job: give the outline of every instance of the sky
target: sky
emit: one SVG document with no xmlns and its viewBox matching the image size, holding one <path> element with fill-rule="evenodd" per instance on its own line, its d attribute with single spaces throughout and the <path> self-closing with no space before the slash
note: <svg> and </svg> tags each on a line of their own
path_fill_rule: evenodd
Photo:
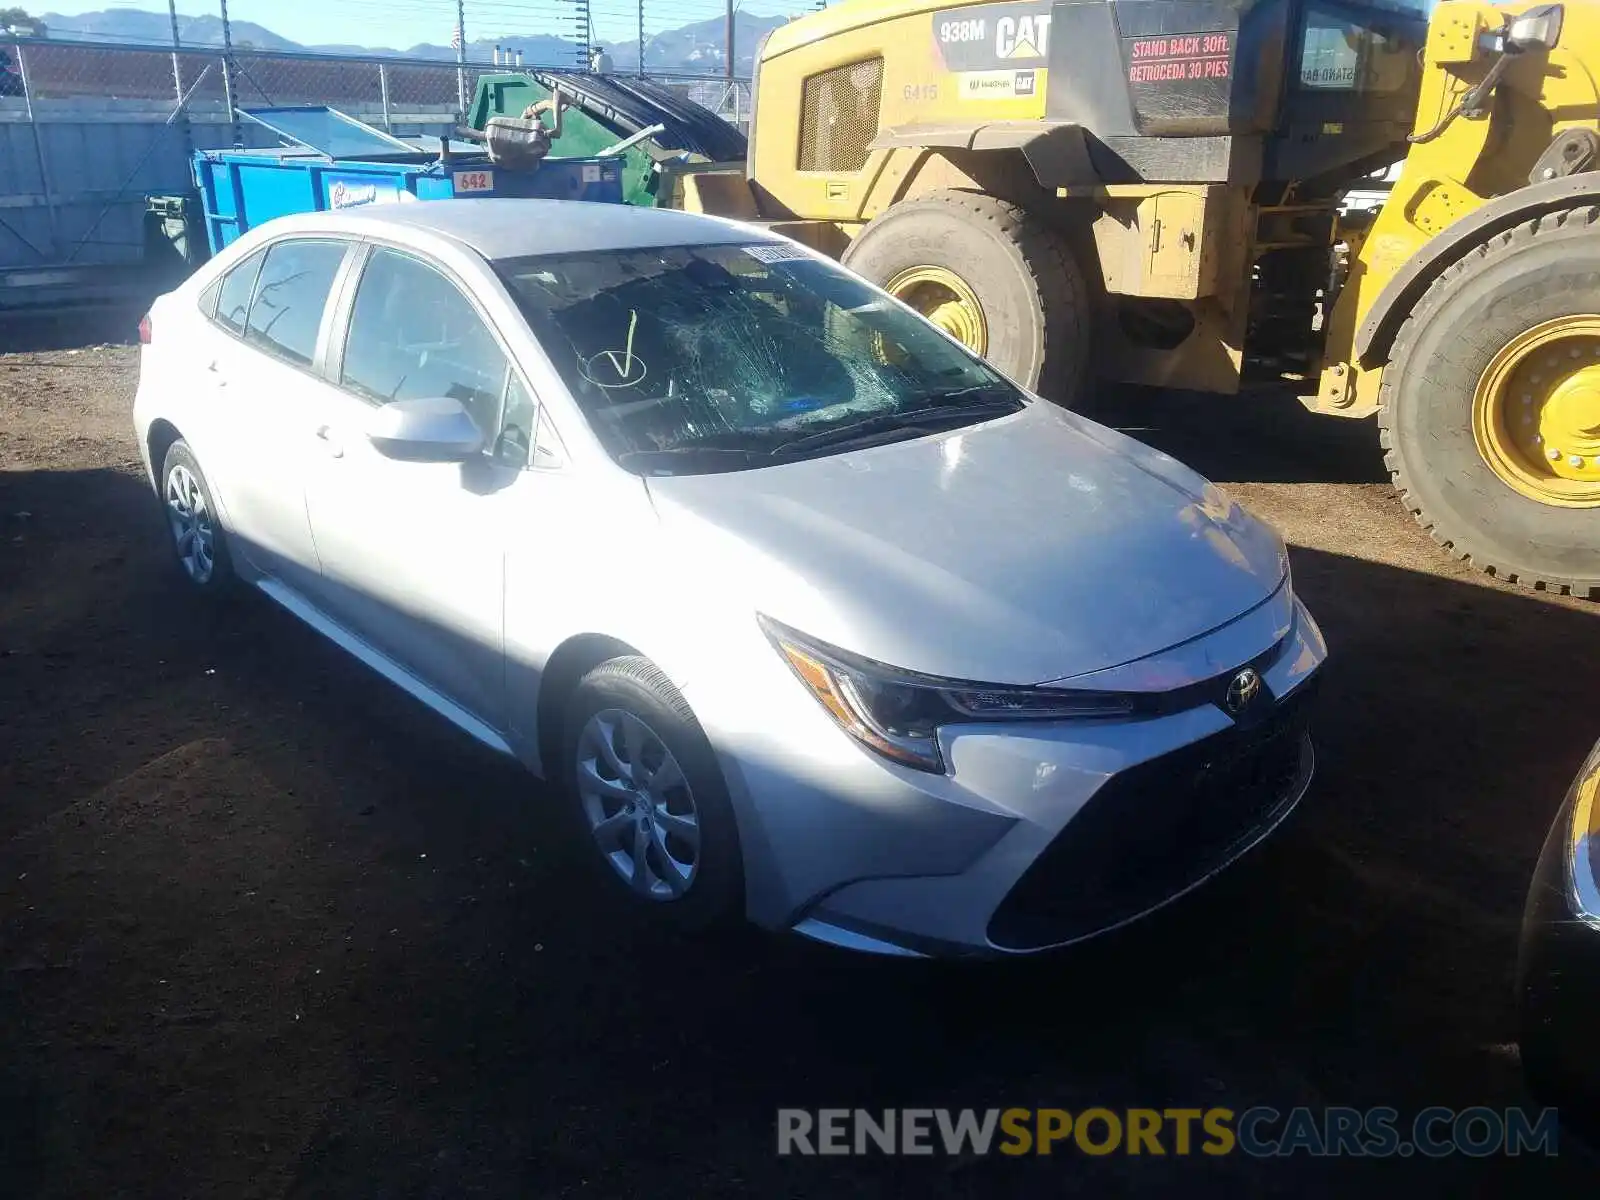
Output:
<svg viewBox="0 0 1600 1200">
<path fill-rule="evenodd" d="M 455 0 L 228 0 L 232 19 L 257 23 L 302 44 L 342 43 L 403 48 L 423 42 L 448 45 L 455 20 Z M 571 37 L 573 6 L 560 0 L 465 0 L 468 40 L 542 33 Z M 647 34 L 722 15 L 725 0 L 644 0 Z M 589 0 L 597 37 L 602 43 L 636 38 L 635 0 Z M 23 0 L 22 6 L 33 13 L 56 12 L 68 15 L 118 8 L 166 13 L 166 0 Z M 753 14 L 787 13 L 812 8 L 811 0 L 742 0 L 740 7 Z M 180 15 L 217 14 L 216 0 L 176 0 Z"/>
</svg>

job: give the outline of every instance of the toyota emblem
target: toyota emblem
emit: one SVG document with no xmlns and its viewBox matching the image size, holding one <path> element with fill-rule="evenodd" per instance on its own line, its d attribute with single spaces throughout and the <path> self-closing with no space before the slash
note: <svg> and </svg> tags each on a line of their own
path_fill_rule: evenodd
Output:
<svg viewBox="0 0 1600 1200">
<path fill-rule="evenodd" d="M 1235 675 L 1228 685 L 1225 697 L 1226 708 L 1231 714 L 1238 715 L 1248 708 L 1261 691 L 1262 683 L 1259 673 L 1254 668 L 1246 667 Z"/>
</svg>

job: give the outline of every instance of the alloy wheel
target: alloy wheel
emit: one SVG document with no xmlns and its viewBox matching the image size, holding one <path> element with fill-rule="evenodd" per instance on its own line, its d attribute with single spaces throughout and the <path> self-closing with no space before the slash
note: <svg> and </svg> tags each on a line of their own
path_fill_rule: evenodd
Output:
<svg viewBox="0 0 1600 1200">
<path fill-rule="evenodd" d="M 215 566 L 215 552 L 213 519 L 198 480 L 186 466 L 178 463 L 169 471 L 166 483 L 166 502 L 169 525 L 181 564 L 194 583 L 204 584 L 211 580 Z"/>
<path fill-rule="evenodd" d="M 691 788 L 678 761 L 655 730 L 637 714 L 610 707 L 595 713 L 585 724 L 576 743 L 576 783 L 582 810 L 598 848 L 617 875 L 643 900 L 672 901 L 684 895 L 694 883 L 700 860 L 700 818 Z"/>
</svg>

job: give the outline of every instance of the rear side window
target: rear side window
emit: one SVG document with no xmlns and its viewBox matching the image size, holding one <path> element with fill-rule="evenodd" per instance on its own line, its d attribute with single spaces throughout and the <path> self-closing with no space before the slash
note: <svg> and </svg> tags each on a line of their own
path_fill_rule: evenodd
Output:
<svg viewBox="0 0 1600 1200">
<path fill-rule="evenodd" d="M 207 317 L 214 318 L 216 313 L 218 298 L 223 281 L 219 278 L 206 287 L 200 296 L 198 304 L 201 311 Z"/>
<path fill-rule="evenodd" d="M 343 357 L 342 384 L 378 404 L 404 399 L 451 397 L 465 405 L 491 442 L 499 435 L 510 364 L 487 325 L 453 282 L 421 260 L 381 247 L 373 253 L 358 286 Z M 529 416 L 514 413 L 521 421 L 522 450 L 526 454 Z M 522 398 L 521 407 L 531 409 L 531 398 Z"/>
<path fill-rule="evenodd" d="M 221 280 L 221 286 L 216 298 L 215 321 L 236 334 L 243 334 L 256 279 L 264 256 L 264 251 L 258 251 L 230 270 Z M 202 307 L 208 314 L 212 311 L 202 298 Z"/>
<path fill-rule="evenodd" d="M 332 241 L 296 240 L 276 243 L 268 249 L 251 305 L 245 335 L 247 341 L 295 365 L 309 365 L 314 357 L 319 328 L 331 288 L 346 251 L 346 243 Z"/>
</svg>

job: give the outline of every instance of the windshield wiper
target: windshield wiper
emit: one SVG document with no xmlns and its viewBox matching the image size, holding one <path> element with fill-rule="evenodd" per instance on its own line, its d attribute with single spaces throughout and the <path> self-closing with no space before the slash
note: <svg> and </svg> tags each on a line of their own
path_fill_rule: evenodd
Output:
<svg viewBox="0 0 1600 1200">
<path fill-rule="evenodd" d="M 680 460 L 704 459 L 721 460 L 737 459 L 747 463 L 754 464 L 768 461 L 770 450 L 758 448 L 708 445 L 688 443 L 667 447 L 630 450 L 618 452 L 615 456 L 617 463 L 627 469 L 636 465 L 647 466 L 657 459 L 666 460 L 667 465 Z"/>
<path fill-rule="evenodd" d="M 983 415 L 1000 415 L 1016 411 L 1016 401 L 1008 397 L 989 401 L 964 400 L 958 404 L 945 403 L 943 399 L 929 406 L 906 411 L 875 414 L 794 438 L 779 445 L 770 452 L 773 459 L 788 458 L 821 448 L 836 448 L 854 443 L 893 439 L 886 435 L 901 433 L 917 436 L 938 426 L 962 424 L 965 418 Z"/>
<path fill-rule="evenodd" d="M 669 471 L 676 462 L 691 462 L 697 458 L 725 464 L 734 459 L 753 466 L 788 459 L 819 449 L 896 440 L 901 435 L 916 436 L 939 427 L 956 427 L 975 417 L 1004 415 L 1018 410 L 1019 400 L 1010 393 L 981 400 L 977 394 L 994 390 L 990 384 L 925 397 L 923 406 L 910 410 L 875 413 L 811 432 L 783 438 L 781 429 L 722 430 L 665 447 L 641 448 L 618 452 L 615 460 L 624 467 L 649 466 L 659 461 Z"/>
<path fill-rule="evenodd" d="M 1022 396 L 1006 385 L 996 382 L 982 382 L 950 390 L 920 394 L 917 399 L 929 405 L 944 407 L 964 407 L 974 404 L 977 397 L 976 406 L 985 408 L 995 406 L 1020 407 L 1024 402 Z"/>
</svg>

